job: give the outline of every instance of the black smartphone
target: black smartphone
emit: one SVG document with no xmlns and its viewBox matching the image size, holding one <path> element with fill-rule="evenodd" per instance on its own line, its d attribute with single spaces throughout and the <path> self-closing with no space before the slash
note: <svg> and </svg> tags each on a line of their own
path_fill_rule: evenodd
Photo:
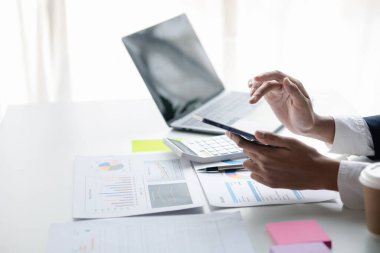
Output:
<svg viewBox="0 0 380 253">
<path fill-rule="evenodd" d="M 259 144 L 266 145 L 258 141 L 254 135 L 246 132 L 227 125 L 217 122 L 213 120 L 202 117 L 198 115 L 194 114 L 193 117 L 193 118 L 198 120 L 204 123 L 218 127 L 231 132 L 244 138 L 250 141 L 255 142 Z"/>
</svg>

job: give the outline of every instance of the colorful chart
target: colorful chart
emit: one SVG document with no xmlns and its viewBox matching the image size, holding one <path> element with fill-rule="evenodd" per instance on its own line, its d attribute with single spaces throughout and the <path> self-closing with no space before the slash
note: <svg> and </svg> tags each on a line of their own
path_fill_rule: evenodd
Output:
<svg viewBox="0 0 380 253">
<path fill-rule="evenodd" d="M 100 170 L 105 171 L 112 171 L 121 170 L 124 166 L 123 164 L 117 161 L 112 161 L 110 162 L 104 162 L 99 164 L 98 166 Z"/>
<path fill-rule="evenodd" d="M 241 179 L 241 175 L 236 172 L 236 170 L 229 170 L 225 172 L 226 175 L 231 178 L 236 179 Z"/>
<path fill-rule="evenodd" d="M 231 170 L 226 170 L 224 174 L 230 178 L 238 180 L 251 180 L 250 174 L 251 173 L 247 171 Z"/>
<path fill-rule="evenodd" d="M 86 179 L 86 193 L 87 193 L 85 206 L 88 210 L 92 210 L 96 212 L 113 211 L 117 211 L 124 210 L 136 206 L 137 201 L 136 198 L 136 189 L 135 182 L 133 177 L 125 176 L 99 176 L 101 177 L 87 176 Z"/>
<path fill-rule="evenodd" d="M 221 162 L 228 164 L 234 165 L 238 165 L 243 164 L 244 160 L 245 159 L 239 159 L 237 160 L 224 160 Z"/>
</svg>

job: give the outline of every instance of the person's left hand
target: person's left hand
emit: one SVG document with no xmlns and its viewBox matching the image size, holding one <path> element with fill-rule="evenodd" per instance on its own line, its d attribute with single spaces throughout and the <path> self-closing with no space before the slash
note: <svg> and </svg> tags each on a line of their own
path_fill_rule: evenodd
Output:
<svg viewBox="0 0 380 253">
<path fill-rule="evenodd" d="M 278 135 L 272 133 L 257 131 L 255 134 L 257 139 L 261 142 L 270 146 L 261 145 L 247 140 L 237 135 L 227 132 L 227 136 L 231 138 L 237 145 L 243 149 L 246 154 L 250 159 L 244 161 L 243 166 L 251 171 L 251 177 L 255 180 L 268 186 L 274 188 L 301 189 L 327 189 L 337 191 L 337 178 L 339 166 L 339 162 L 322 155 L 312 148 L 295 139 Z"/>
</svg>

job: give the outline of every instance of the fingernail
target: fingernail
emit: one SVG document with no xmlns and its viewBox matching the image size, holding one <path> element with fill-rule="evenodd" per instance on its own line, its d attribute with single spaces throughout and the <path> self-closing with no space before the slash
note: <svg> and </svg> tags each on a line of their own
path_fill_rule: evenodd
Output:
<svg viewBox="0 0 380 253">
<path fill-rule="evenodd" d="M 263 139 L 265 138 L 265 136 L 263 132 L 257 131 L 256 131 L 255 135 L 260 138 Z"/>
</svg>

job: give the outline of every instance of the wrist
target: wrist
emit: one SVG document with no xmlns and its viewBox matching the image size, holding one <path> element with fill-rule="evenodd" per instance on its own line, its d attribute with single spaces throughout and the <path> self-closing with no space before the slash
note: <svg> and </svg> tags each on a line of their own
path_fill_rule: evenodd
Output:
<svg viewBox="0 0 380 253">
<path fill-rule="evenodd" d="M 323 171 L 320 172 L 321 178 L 320 182 L 321 182 L 320 188 L 329 190 L 338 191 L 338 186 L 337 182 L 339 169 L 340 165 L 340 162 L 336 160 L 330 158 L 324 157 L 320 168 L 323 168 Z"/>
<path fill-rule="evenodd" d="M 335 130 L 335 122 L 332 116 L 321 116 L 316 114 L 315 117 L 314 122 L 315 120 L 313 127 L 306 134 L 305 132 L 305 136 L 314 138 L 330 144 L 332 144 L 334 140 Z"/>
</svg>

